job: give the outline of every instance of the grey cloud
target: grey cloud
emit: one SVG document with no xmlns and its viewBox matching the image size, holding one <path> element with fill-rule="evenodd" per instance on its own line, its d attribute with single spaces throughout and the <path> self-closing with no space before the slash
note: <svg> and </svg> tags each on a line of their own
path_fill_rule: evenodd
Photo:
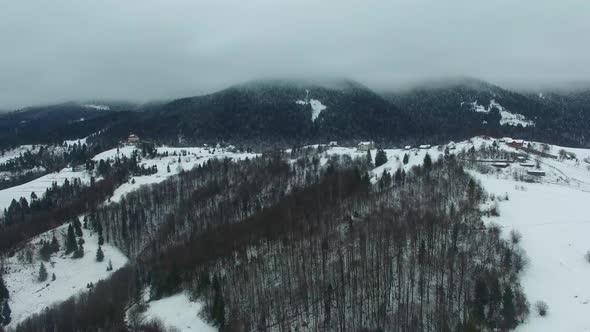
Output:
<svg viewBox="0 0 590 332">
<path fill-rule="evenodd" d="M 514 86 L 533 86 L 570 81 L 582 81 L 590 78 L 590 45 L 586 40 L 590 32 L 590 2 L 585 0 L 548 1 L 544 0 L 448 0 L 286 1 L 257 0 L 245 1 L 138 1 L 81 1 L 77 0 L 25 1 L 0 0 L 0 108 L 16 108 L 34 104 L 80 99 L 119 99 L 143 101 L 205 93 L 250 79 L 277 76 L 344 76 L 378 89 L 394 88 L 420 80 L 444 76 L 472 76 Z"/>
</svg>

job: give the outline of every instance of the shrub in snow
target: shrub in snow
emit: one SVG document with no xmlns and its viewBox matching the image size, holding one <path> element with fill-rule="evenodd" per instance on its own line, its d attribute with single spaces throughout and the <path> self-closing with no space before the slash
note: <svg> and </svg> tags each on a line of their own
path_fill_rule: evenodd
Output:
<svg viewBox="0 0 590 332">
<path fill-rule="evenodd" d="M 545 317 L 548 313 L 548 305 L 543 301 L 537 301 L 535 305 L 535 308 L 540 317 Z"/>
<path fill-rule="evenodd" d="M 510 237 L 511 241 L 514 245 L 518 244 L 522 238 L 522 234 L 517 230 L 515 230 L 513 229 L 510 233 Z"/>
<path fill-rule="evenodd" d="M 590 251 L 587 251 L 585 255 L 585 259 L 590 263 Z"/>
</svg>

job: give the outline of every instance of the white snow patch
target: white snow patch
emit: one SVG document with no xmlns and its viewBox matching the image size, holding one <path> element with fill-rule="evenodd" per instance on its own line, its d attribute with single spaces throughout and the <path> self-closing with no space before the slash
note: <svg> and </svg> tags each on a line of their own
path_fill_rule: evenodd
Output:
<svg viewBox="0 0 590 332">
<path fill-rule="evenodd" d="M 549 306 L 548 317 L 539 317 L 532 306 L 528 321 L 516 330 L 521 331 L 581 331 L 590 329 L 590 317 L 587 313 L 590 307 L 590 263 L 584 260 L 584 255 L 590 248 L 587 240 L 590 233 L 590 219 L 584 207 L 590 202 L 590 193 L 568 187 L 545 183 L 535 183 L 531 184 L 489 176 L 477 175 L 488 192 L 500 195 L 508 194 L 510 200 L 500 203 L 500 217 L 488 219 L 505 228 L 504 233 L 508 234 L 511 229 L 516 229 L 523 235 L 521 243 L 529 258 L 529 265 L 524 274 L 522 282 L 526 296 L 532 305 L 539 300 L 545 301 Z"/>
<path fill-rule="evenodd" d="M 110 202 L 117 202 L 127 194 L 133 191 L 138 190 L 141 186 L 163 182 L 169 177 L 175 175 L 184 170 L 189 170 L 208 161 L 213 158 L 229 158 L 233 160 L 242 160 L 248 158 L 255 158 L 258 154 L 248 153 L 231 152 L 223 148 L 215 148 L 189 147 L 185 148 L 171 147 L 158 147 L 156 151 L 160 154 L 168 153 L 168 156 L 163 156 L 152 159 L 142 159 L 138 164 L 147 168 L 156 166 L 158 171 L 154 174 L 142 176 L 134 176 L 128 182 L 123 184 L 116 189 L 110 199 Z M 119 154 L 116 149 L 108 150 L 94 157 L 95 160 L 106 159 L 112 159 L 118 156 L 121 157 L 124 155 L 128 157 L 137 149 L 132 146 L 126 146 L 119 149 Z"/>
<path fill-rule="evenodd" d="M 308 101 L 307 100 L 297 100 L 296 103 L 300 105 L 311 105 L 312 111 L 312 121 L 314 121 L 317 119 L 321 112 L 327 108 L 327 106 L 323 105 L 320 101 L 316 99 L 312 99 Z"/>
<path fill-rule="evenodd" d="M 98 248 L 98 235 L 87 229 L 83 229 L 83 237 L 85 241 L 84 248 L 85 256 L 79 259 L 73 259 L 64 255 L 65 243 L 64 239 L 68 225 L 66 224 L 40 235 L 33 239 L 13 256 L 4 260 L 4 264 L 6 272 L 3 277 L 10 292 L 9 304 L 12 310 L 12 323 L 8 326 L 15 326 L 28 317 L 43 310 L 52 304 L 63 301 L 80 292 L 86 291 L 88 283 L 95 283 L 100 280 L 108 278 L 113 272 L 126 264 L 128 260 L 117 248 L 106 243 L 102 247 L 105 257 L 103 262 L 96 262 L 96 252 Z M 60 244 L 60 253 L 52 255 L 50 262 L 44 263 L 48 273 L 48 279 L 44 282 L 39 282 L 37 278 L 41 260 L 38 257 L 40 239 L 51 240 L 54 233 Z M 28 263 L 24 257 L 27 250 L 32 250 L 34 256 L 33 263 Z M 110 259 L 114 270 L 107 273 L 106 268 Z M 56 276 L 56 280 L 52 281 L 53 272 Z"/>
<path fill-rule="evenodd" d="M 82 107 L 90 108 L 98 110 L 106 110 L 104 111 L 110 110 L 110 107 L 106 105 L 88 104 L 86 104 Z"/>
<path fill-rule="evenodd" d="M 144 318 L 148 321 L 152 319 L 159 319 L 167 328 L 174 327 L 181 331 L 199 331 L 197 332 L 217 331 L 217 329 L 206 323 L 199 315 L 203 305 L 198 302 L 191 302 L 188 295 L 184 292 L 149 303 L 149 307 L 144 314 Z"/>
<path fill-rule="evenodd" d="M 12 149 L 5 151 L 3 155 L 0 155 L 0 164 L 6 163 L 12 159 L 16 158 L 28 151 L 32 153 L 37 153 L 42 145 L 35 145 L 33 149 L 33 145 L 22 145 Z"/>
<path fill-rule="evenodd" d="M 500 113 L 501 117 L 500 121 L 500 125 L 508 125 L 515 126 L 520 125 L 524 127 L 531 126 L 535 125 L 533 121 L 528 119 L 523 115 L 517 113 L 513 113 L 508 111 L 504 107 L 494 100 L 491 100 L 489 106 L 487 107 L 478 104 L 477 101 L 470 103 L 474 112 L 483 113 L 489 113 L 494 107 L 498 109 Z M 462 101 L 461 105 L 465 104 Z"/>
<path fill-rule="evenodd" d="M 75 178 L 79 178 L 84 185 L 90 182 L 90 174 L 84 170 L 76 171 L 71 168 L 64 168 L 59 172 L 51 173 L 21 185 L 5 189 L 0 191 L 0 211 L 8 207 L 13 199 L 19 200 L 21 196 L 24 197 L 28 200 L 30 200 L 30 195 L 34 191 L 39 198 L 45 193 L 46 189 L 51 187 L 54 181 L 61 186 L 66 178 L 71 182 Z"/>
</svg>

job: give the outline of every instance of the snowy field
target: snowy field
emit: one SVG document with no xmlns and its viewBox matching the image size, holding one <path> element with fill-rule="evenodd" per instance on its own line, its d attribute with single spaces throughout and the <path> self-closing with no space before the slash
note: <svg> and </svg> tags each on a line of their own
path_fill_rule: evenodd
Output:
<svg viewBox="0 0 590 332">
<path fill-rule="evenodd" d="M 19 200 L 21 197 L 25 197 L 29 202 L 31 193 L 34 192 L 40 197 L 45 193 L 46 189 L 51 187 L 53 182 L 57 182 L 58 185 L 63 185 L 63 182 L 67 179 L 70 181 L 75 178 L 79 178 L 85 184 L 90 182 L 90 176 L 85 170 L 75 171 L 70 168 L 65 168 L 59 172 L 51 173 L 24 184 L 5 189 L 0 191 L 0 211 L 8 207 L 13 199 Z"/>
<path fill-rule="evenodd" d="M 508 194 L 509 200 L 499 204 L 500 216 L 487 219 L 504 227 L 503 232 L 506 236 L 514 228 L 522 234 L 521 246 L 526 250 L 529 261 L 529 265 L 524 274 L 522 283 L 527 297 L 532 306 L 529 321 L 517 330 L 522 331 L 590 331 L 590 318 L 587 314 L 590 310 L 590 263 L 585 260 L 584 255 L 590 248 L 588 237 L 590 233 L 590 217 L 586 204 L 590 203 L 590 193 L 573 188 L 548 183 L 523 183 L 487 175 L 477 175 L 487 192 L 499 195 Z M 545 301 L 549 307 L 549 315 L 543 318 L 535 312 L 533 304 L 538 301 Z"/>
<path fill-rule="evenodd" d="M 9 304 L 12 311 L 12 321 L 9 327 L 13 327 L 30 315 L 38 313 L 51 304 L 61 302 L 78 293 L 87 289 L 86 285 L 109 277 L 112 273 L 126 264 L 128 260 L 125 255 L 116 248 L 106 243 L 102 247 L 105 256 L 103 262 L 96 262 L 96 252 L 98 248 L 98 235 L 83 228 L 84 248 L 84 258 L 74 259 L 64 254 L 65 240 L 68 225 L 66 224 L 33 239 L 23 248 L 13 256 L 4 261 L 5 270 L 4 279 L 10 292 Z M 40 247 L 39 243 L 41 239 L 51 240 L 54 233 L 60 244 L 60 252 L 51 256 L 50 262 L 44 263 L 48 273 L 48 280 L 39 283 L 38 278 L 41 260 L 38 254 Z M 112 263 L 113 271 L 107 272 L 106 270 L 109 259 Z M 28 263 L 27 252 L 32 253 L 32 263 Z M 56 280 L 52 281 L 52 274 L 56 275 Z"/>
<path fill-rule="evenodd" d="M 158 171 L 154 174 L 142 176 L 135 176 L 115 190 L 115 191 L 109 202 L 117 202 L 128 193 L 137 190 L 142 186 L 161 182 L 165 180 L 169 177 L 175 175 L 184 170 L 189 170 L 204 163 L 213 158 L 229 158 L 235 160 L 240 160 L 248 158 L 254 158 L 258 155 L 251 153 L 244 153 L 232 152 L 222 148 L 211 148 L 191 147 L 187 148 L 165 147 L 157 147 L 158 154 L 163 154 L 168 153 L 168 156 L 163 156 L 152 159 L 143 159 L 139 164 L 148 167 L 156 166 Z M 131 146 L 127 146 L 119 149 L 118 154 L 116 149 L 106 151 L 94 157 L 95 160 L 106 159 L 111 159 L 123 156 L 131 156 L 136 147 Z"/>
<path fill-rule="evenodd" d="M 168 328 L 172 327 L 184 332 L 200 332 L 217 331 L 217 329 L 207 324 L 199 315 L 203 305 L 198 302 L 191 302 L 187 293 L 180 293 L 175 295 L 155 301 L 149 302 L 149 307 L 144 314 L 145 321 L 156 319 L 160 320 Z"/>
<path fill-rule="evenodd" d="M 41 145 L 23 145 L 7 151 L 5 151 L 4 155 L 0 155 L 0 164 L 6 163 L 12 159 L 19 157 L 19 155 L 29 151 L 32 153 L 34 153 L 38 152 Z"/>
</svg>

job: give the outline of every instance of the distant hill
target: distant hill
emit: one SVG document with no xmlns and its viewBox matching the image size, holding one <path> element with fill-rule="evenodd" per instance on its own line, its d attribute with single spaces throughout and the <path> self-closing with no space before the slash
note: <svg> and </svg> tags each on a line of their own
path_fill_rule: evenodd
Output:
<svg viewBox="0 0 590 332">
<path fill-rule="evenodd" d="M 258 80 L 236 85 L 211 94 L 140 105 L 125 103 L 73 103 L 31 108 L 0 115 L 0 146 L 30 143 L 60 142 L 65 139 L 80 138 L 101 131 L 94 140 L 112 144 L 134 133 L 146 140 L 170 144 L 191 144 L 222 141 L 240 143 L 285 146 L 335 140 L 353 143 L 359 140 L 373 140 L 379 143 L 396 144 L 432 143 L 463 139 L 476 135 L 509 136 L 573 146 L 590 146 L 590 90 L 529 92 L 515 92 L 484 81 L 468 78 L 423 83 L 411 89 L 378 93 L 357 82 L 344 79 L 320 81 L 290 80 Z"/>
<path fill-rule="evenodd" d="M 590 145 L 590 114 L 584 92 L 579 92 L 574 95 L 548 92 L 544 94 L 520 93 L 508 90 L 480 80 L 466 78 L 443 82 L 425 83 L 409 90 L 385 93 L 386 98 L 414 117 L 422 126 L 422 132 L 417 133 L 426 137 L 431 135 L 436 139 L 449 138 L 462 138 L 477 134 L 486 134 L 496 136 L 504 135 L 545 141 L 567 145 L 586 146 Z"/>
</svg>

